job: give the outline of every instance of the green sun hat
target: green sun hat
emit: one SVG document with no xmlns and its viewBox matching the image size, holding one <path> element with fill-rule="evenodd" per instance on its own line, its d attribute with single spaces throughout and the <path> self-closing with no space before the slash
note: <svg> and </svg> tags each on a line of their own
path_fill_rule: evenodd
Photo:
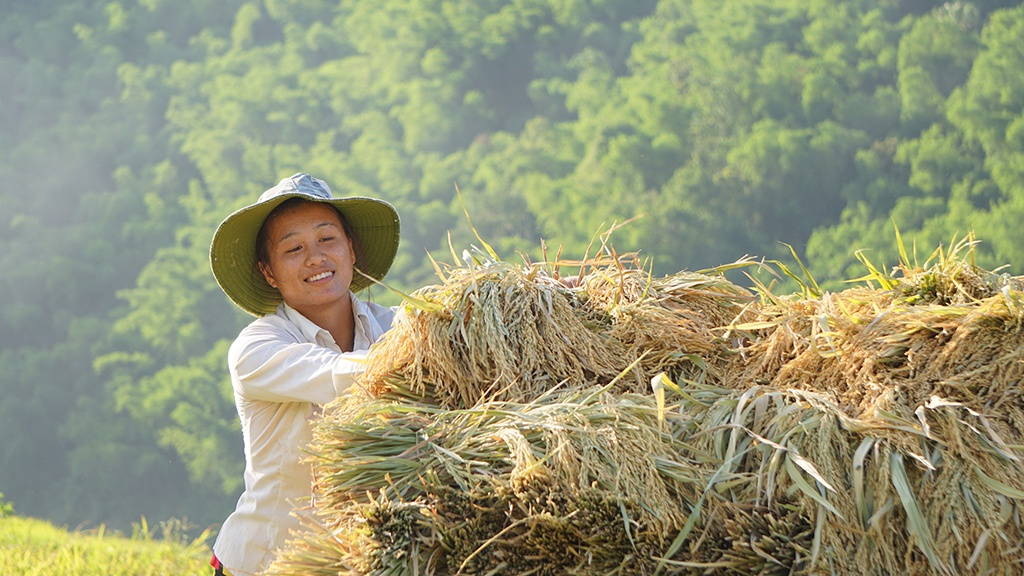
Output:
<svg viewBox="0 0 1024 576">
<path fill-rule="evenodd" d="M 368 197 L 333 197 L 327 183 L 304 173 L 297 173 L 264 192 L 256 202 L 233 213 L 223 220 L 215 231 L 210 250 L 211 269 L 220 287 L 234 303 L 247 312 L 258 317 L 273 313 L 282 300 L 280 292 L 266 281 L 256 262 L 256 240 L 263 223 L 272 210 L 288 199 L 297 197 L 312 201 L 330 204 L 344 214 L 362 250 L 363 256 L 362 272 L 376 280 L 382 280 L 393 263 L 400 240 L 400 224 L 398 214 L 388 202 Z M 373 283 L 357 272 L 352 279 L 350 289 L 356 293 Z"/>
</svg>

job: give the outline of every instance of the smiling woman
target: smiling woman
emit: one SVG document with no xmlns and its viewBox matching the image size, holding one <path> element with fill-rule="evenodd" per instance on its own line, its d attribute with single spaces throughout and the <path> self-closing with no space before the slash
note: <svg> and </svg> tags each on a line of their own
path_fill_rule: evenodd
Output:
<svg viewBox="0 0 1024 576">
<path fill-rule="evenodd" d="M 222 290 L 241 308 L 258 317 L 241 332 L 228 351 L 228 365 L 243 434 L 246 461 L 245 490 L 217 536 L 212 563 L 217 574 L 247 575 L 260 573 L 293 529 L 299 528 L 301 510 L 311 491 L 311 469 L 300 460 L 312 437 L 311 421 L 319 412 L 319 407 L 345 392 L 362 370 L 367 349 L 392 325 L 394 310 L 359 300 L 354 293 L 387 274 L 399 243 L 399 218 L 391 205 L 381 200 L 361 197 L 333 198 L 326 182 L 300 172 L 266 191 L 257 202 L 228 216 L 218 227 L 211 246 L 211 268 Z"/>
</svg>

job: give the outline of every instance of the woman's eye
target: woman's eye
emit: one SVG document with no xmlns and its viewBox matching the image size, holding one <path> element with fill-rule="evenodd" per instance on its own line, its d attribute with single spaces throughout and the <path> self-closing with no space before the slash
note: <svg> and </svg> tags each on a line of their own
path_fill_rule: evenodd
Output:
<svg viewBox="0 0 1024 576">
<path fill-rule="evenodd" d="M 286 253 L 294 253 L 300 250 L 300 246 L 295 246 L 285 250 Z"/>
<path fill-rule="evenodd" d="M 334 240 L 336 238 L 333 236 L 329 236 L 327 237 L 321 238 L 321 242 L 329 242 Z"/>
</svg>

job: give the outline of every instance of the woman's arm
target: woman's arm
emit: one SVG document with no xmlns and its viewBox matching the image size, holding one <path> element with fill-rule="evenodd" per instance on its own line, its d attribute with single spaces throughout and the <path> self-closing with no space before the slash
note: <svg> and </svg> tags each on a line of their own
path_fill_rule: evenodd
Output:
<svg viewBox="0 0 1024 576">
<path fill-rule="evenodd" d="M 279 327 L 267 324 L 255 324 L 246 328 L 230 348 L 228 356 L 229 365 L 238 394 L 248 399 L 278 402 L 308 402 L 324 404 L 332 400 L 349 387 L 365 368 L 366 351 L 341 353 L 320 345 L 300 341 L 298 337 Z"/>
</svg>

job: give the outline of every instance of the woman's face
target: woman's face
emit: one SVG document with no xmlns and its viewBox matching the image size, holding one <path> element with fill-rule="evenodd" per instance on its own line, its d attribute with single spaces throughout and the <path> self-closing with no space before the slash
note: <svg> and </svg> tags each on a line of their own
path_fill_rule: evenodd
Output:
<svg viewBox="0 0 1024 576">
<path fill-rule="evenodd" d="M 345 233 L 336 210 L 330 205 L 312 202 L 302 202 L 274 214 L 265 222 L 268 262 L 259 264 L 266 281 L 280 291 L 285 302 L 308 317 L 307 311 L 330 306 L 349 297 L 349 290 L 354 271 L 355 255 L 351 242 Z"/>
</svg>

